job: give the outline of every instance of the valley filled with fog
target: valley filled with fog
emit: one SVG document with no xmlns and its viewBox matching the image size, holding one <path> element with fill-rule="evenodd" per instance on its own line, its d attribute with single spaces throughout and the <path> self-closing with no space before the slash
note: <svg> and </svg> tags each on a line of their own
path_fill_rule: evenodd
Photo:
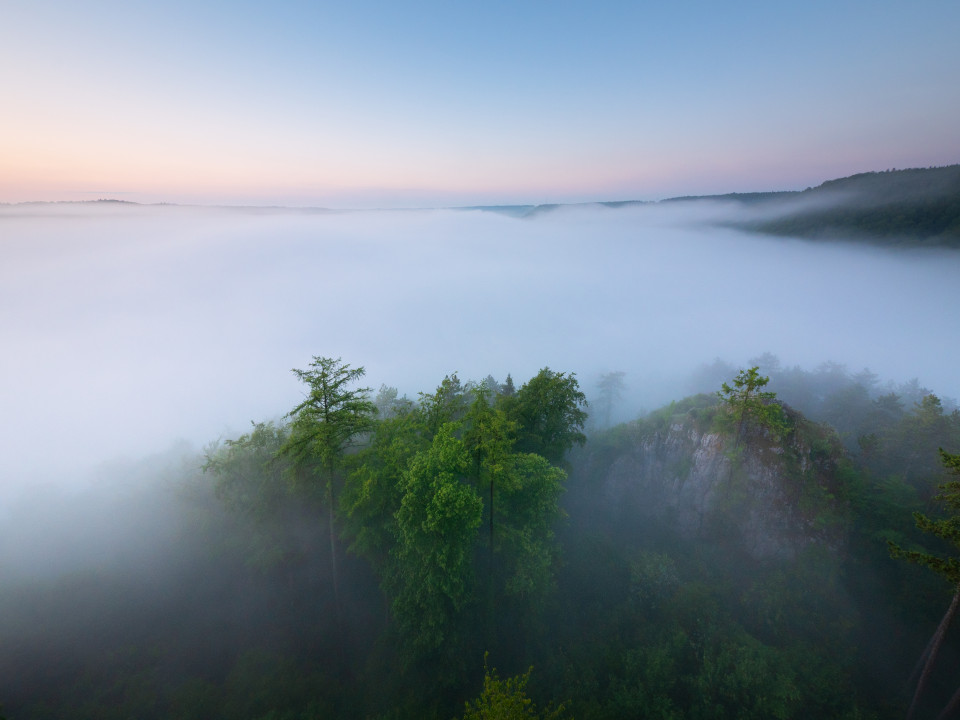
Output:
<svg viewBox="0 0 960 720">
<path fill-rule="evenodd" d="M 0 325 L 6 345 L 0 364 L 0 718 L 88 717 L 295 720 L 318 717 L 449 718 L 479 692 L 496 690 L 496 666 L 516 684 L 535 665 L 529 696 L 589 720 L 629 717 L 901 717 L 909 699 L 904 682 L 946 605 L 941 577 L 891 557 L 886 541 L 926 547 L 912 513 L 929 508 L 960 438 L 957 374 L 960 253 L 948 248 L 775 236 L 737 230 L 784 214 L 780 197 L 764 203 L 706 200 L 651 204 L 344 212 L 302 209 L 150 206 L 110 202 L 1 206 Z M 960 645 L 945 643 L 923 707 L 942 707 L 953 692 Z M 525 685 L 507 684 L 504 697 L 523 697 Z"/>
<path fill-rule="evenodd" d="M 0 402 L 5 412 L 0 447 L 4 491 L 35 485 L 79 483 L 100 463 L 136 459 L 184 440 L 196 447 L 245 431 L 250 422 L 279 417 L 303 397 L 290 368 L 305 367 L 313 355 L 334 356 L 367 369 L 366 385 L 391 385 L 413 398 L 453 371 L 465 379 L 529 377 L 542 367 L 576 373 L 588 397 L 602 372 L 624 371 L 627 389 L 619 420 L 690 394 L 690 373 L 718 357 L 735 365 L 770 351 L 786 366 L 815 367 L 826 360 L 846 364 L 852 373 L 868 366 L 884 382 L 914 379 L 944 397 L 960 396 L 956 370 L 960 336 L 953 331 L 960 302 L 960 253 L 936 249 L 901 250 L 750 235 L 716 226 L 745 212 L 727 204 L 702 202 L 625 207 L 565 206 L 520 217 L 480 210 L 330 212 L 293 209 L 198 208 L 105 203 L 0 206 L 2 245 L 0 322 L 6 350 L 0 360 Z"/>
</svg>

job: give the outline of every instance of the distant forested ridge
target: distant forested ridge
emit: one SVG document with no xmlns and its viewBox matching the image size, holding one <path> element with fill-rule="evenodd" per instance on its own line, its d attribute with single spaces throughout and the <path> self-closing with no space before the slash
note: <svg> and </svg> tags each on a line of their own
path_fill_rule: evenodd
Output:
<svg viewBox="0 0 960 720">
<path fill-rule="evenodd" d="M 738 228 L 767 234 L 818 239 L 872 240 L 895 246 L 934 246 L 960 248 L 960 165 L 863 173 L 826 182 L 816 187 L 793 193 L 759 193 L 717 196 L 713 199 L 733 200 L 756 207 L 772 206 L 776 202 L 781 208 L 775 216 L 733 223 Z"/>
<path fill-rule="evenodd" d="M 659 201 L 623 200 L 597 202 L 508 205 L 480 205 L 449 208 L 453 210 L 491 212 L 518 219 L 530 219 L 562 209 L 576 207 L 617 209 L 656 206 L 682 206 L 687 203 L 710 201 L 731 204 L 743 210 L 735 219 L 712 220 L 714 224 L 760 234 L 825 241 L 856 241 L 901 248 L 916 247 L 960 248 L 960 164 L 947 166 L 867 172 L 828 181 L 801 191 L 771 191 L 675 197 Z M 58 202 L 32 202 L 0 205 L 21 212 L 36 206 L 68 207 L 87 205 L 137 207 L 138 203 L 107 198 L 94 201 Z M 281 212 L 314 213 L 349 212 L 317 207 L 293 208 L 263 207 L 238 208 L 244 212 L 267 213 Z"/>
<path fill-rule="evenodd" d="M 942 167 L 920 168 L 861 173 L 849 177 L 831 180 L 802 191 L 773 191 L 673 197 L 657 202 L 630 200 L 578 204 L 616 209 L 641 206 L 674 205 L 704 201 L 734 203 L 745 210 L 745 218 L 721 221 L 724 226 L 762 234 L 823 240 L 852 240 L 899 247 L 937 247 L 960 248 L 960 164 Z M 506 206 L 476 206 L 462 209 L 495 212 L 519 218 L 538 216 L 571 205 L 543 204 Z"/>
</svg>

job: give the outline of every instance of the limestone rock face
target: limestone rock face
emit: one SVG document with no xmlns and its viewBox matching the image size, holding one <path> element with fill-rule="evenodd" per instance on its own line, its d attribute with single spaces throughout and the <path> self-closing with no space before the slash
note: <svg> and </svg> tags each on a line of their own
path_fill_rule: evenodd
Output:
<svg viewBox="0 0 960 720">
<path fill-rule="evenodd" d="M 843 542 L 840 523 L 834 522 L 843 512 L 843 504 L 835 499 L 837 454 L 843 451 L 822 441 L 815 451 L 810 436 L 824 433 L 791 412 L 800 427 L 807 427 L 807 432 L 793 431 L 782 443 L 758 429 L 747 429 L 735 448 L 727 435 L 698 428 L 698 423 L 682 418 L 656 430 L 639 424 L 635 436 L 607 457 L 602 467 L 593 467 L 605 499 L 616 509 L 621 521 L 656 522 L 672 526 L 681 537 L 707 539 L 722 535 L 724 540 L 734 539 L 755 559 L 790 558 L 810 543 L 821 543 L 837 549 Z"/>
</svg>

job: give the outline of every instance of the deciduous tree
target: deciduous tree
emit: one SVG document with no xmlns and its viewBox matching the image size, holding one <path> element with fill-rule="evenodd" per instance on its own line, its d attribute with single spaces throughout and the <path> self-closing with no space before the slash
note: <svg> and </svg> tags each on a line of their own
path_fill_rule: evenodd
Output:
<svg viewBox="0 0 960 720">
<path fill-rule="evenodd" d="M 533 700 L 527 696 L 526 690 L 532 671 L 532 667 L 524 674 L 505 679 L 500 678 L 496 668 L 487 669 L 485 656 L 485 674 L 482 694 L 478 698 L 466 703 L 464 720 L 561 720 L 566 716 L 562 705 L 555 707 L 549 706 L 542 712 L 538 712 Z"/>
<path fill-rule="evenodd" d="M 575 374 L 552 371 L 544 367 L 536 376 L 522 386 L 513 397 L 502 395 L 502 406 L 510 419 L 517 423 L 517 442 L 515 448 L 518 452 L 533 453 L 543 456 L 553 465 L 561 465 L 567 452 L 575 445 L 582 445 L 587 440 L 582 430 L 587 419 L 585 394 L 580 390 Z"/>
<path fill-rule="evenodd" d="M 230 511 L 250 521 L 250 532 L 244 534 L 244 555 L 251 564 L 262 570 L 279 565 L 296 553 L 297 549 L 291 545 L 284 521 L 293 503 L 289 485 L 286 481 L 287 463 L 276 454 L 289 437 L 288 428 L 272 423 L 255 423 L 251 431 L 241 436 L 207 448 L 203 470 L 215 476 L 215 493 Z"/>
<path fill-rule="evenodd" d="M 397 620 L 420 652 L 433 652 L 445 642 L 453 620 L 467 600 L 472 589 L 471 572 L 476 533 L 482 519 L 483 503 L 475 488 L 465 480 L 470 460 L 462 442 L 454 436 L 455 425 L 449 423 L 440 427 L 429 449 L 417 455 L 403 475 L 401 504 L 397 512 L 398 541 L 394 553 L 397 563 L 391 579 L 395 595 L 393 605 Z"/>
</svg>

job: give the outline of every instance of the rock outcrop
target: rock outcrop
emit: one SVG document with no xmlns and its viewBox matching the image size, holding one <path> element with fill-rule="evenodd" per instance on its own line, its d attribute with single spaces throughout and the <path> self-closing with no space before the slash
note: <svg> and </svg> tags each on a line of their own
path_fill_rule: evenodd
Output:
<svg viewBox="0 0 960 720">
<path fill-rule="evenodd" d="M 616 441 L 582 458 L 605 500 L 615 508 L 622 522 L 655 523 L 672 528 L 682 539 L 733 540 L 755 559 L 788 558 L 813 542 L 837 548 L 844 544 L 840 520 L 845 513 L 841 480 L 837 471 L 844 453 L 834 435 L 785 407 L 791 430 L 781 439 L 757 427 L 746 428 L 737 444 L 729 434 L 716 430 L 715 408 L 705 408 L 701 407 L 678 413 L 661 412 L 655 419 L 641 421 L 618 429 Z"/>
</svg>

